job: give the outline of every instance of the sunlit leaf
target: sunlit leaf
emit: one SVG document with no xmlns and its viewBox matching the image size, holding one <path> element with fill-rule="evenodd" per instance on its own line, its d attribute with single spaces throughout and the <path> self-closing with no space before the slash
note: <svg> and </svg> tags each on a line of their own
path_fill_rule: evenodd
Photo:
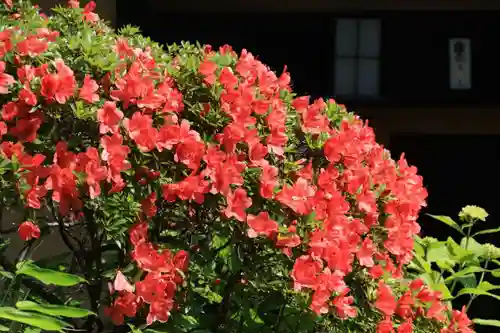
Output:
<svg viewBox="0 0 500 333">
<path fill-rule="evenodd" d="M 493 269 L 495 270 L 491 270 L 491 274 L 495 277 L 500 277 L 500 269 Z"/>
<path fill-rule="evenodd" d="M 453 228 L 460 233 L 465 236 L 464 232 L 463 231 L 460 227 L 459 224 L 449 217 L 448 216 L 436 215 L 426 214 L 429 216 L 439 221 L 444 223 L 449 226 Z"/>
<path fill-rule="evenodd" d="M 439 267 L 440 266 L 446 267 L 446 269 L 452 268 L 455 264 L 455 260 L 452 260 L 451 255 L 446 242 L 437 242 L 429 245 L 427 252 L 426 258 L 428 262 L 436 262 L 440 261 L 441 265 L 438 263 Z"/>
<path fill-rule="evenodd" d="M 258 314 L 254 308 L 249 308 L 249 313 L 250 317 L 255 323 L 260 324 L 264 324 L 264 321 L 260 318 Z"/>
<path fill-rule="evenodd" d="M 430 273 L 424 273 L 419 276 L 425 283 L 427 285 L 431 285 L 435 283 L 434 274 L 432 273 L 438 273 L 436 272 L 432 272 Z"/>
<path fill-rule="evenodd" d="M 487 281 L 483 281 L 476 287 L 479 289 L 486 291 L 488 291 L 500 289 L 500 286 L 494 285 Z"/>
<path fill-rule="evenodd" d="M 130 324 L 127 325 L 130 327 L 131 331 L 131 333 L 142 333 L 142 330 L 141 330 Z"/>
<path fill-rule="evenodd" d="M 467 250 L 472 252 L 478 257 L 479 257 L 483 256 L 486 252 L 484 247 L 473 238 L 471 237 L 463 237 L 460 243 L 460 246 Z"/>
<path fill-rule="evenodd" d="M 439 259 L 437 261 L 436 259 L 436 264 L 437 264 L 439 268 L 445 271 L 452 271 L 454 266 L 456 265 L 456 262 L 452 260 L 447 259 L 443 260 Z"/>
<path fill-rule="evenodd" d="M 223 298 L 222 297 L 222 296 L 213 291 L 212 291 L 207 287 L 208 288 L 203 288 L 197 287 L 199 288 L 194 288 L 193 291 L 194 291 L 211 302 L 212 303 L 221 303 Z"/>
<path fill-rule="evenodd" d="M 469 276 L 472 274 L 481 272 L 485 272 L 489 271 L 485 269 L 480 267 L 475 266 L 471 266 L 463 269 L 453 274 L 445 279 L 445 282 L 448 283 L 459 278 Z"/>
<path fill-rule="evenodd" d="M 10 273 L 12 272 L 5 271 L 0 269 L 0 274 L 1 276 L 6 278 L 8 279 L 12 279 L 14 278 L 14 274 Z"/>
<path fill-rule="evenodd" d="M 53 316 L 58 316 L 70 318 L 83 318 L 94 314 L 93 312 L 83 308 L 77 307 L 73 307 L 60 305 L 40 304 L 30 301 L 21 301 L 16 303 L 16 307 L 21 310 L 33 311 Z"/>
<path fill-rule="evenodd" d="M 491 326 L 500 327 L 500 320 L 486 319 L 475 318 L 471 320 L 475 323 L 474 324 L 485 326 Z"/>
<path fill-rule="evenodd" d="M 451 293 L 445 283 L 441 281 L 442 282 L 437 283 L 433 283 L 429 286 L 433 289 L 432 290 L 440 291 L 444 300 L 447 300 L 453 298 L 452 294 Z"/>
<path fill-rule="evenodd" d="M 41 333 L 41 329 L 39 328 L 30 327 L 26 327 L 26 329 L 25 327 L 23 333 Z"/>
<path fill-rule="evenodd" d="M 475 288 L 477 285 L 477 279 L 475 275 L 473 274 L 458 278 L 455 280 L 458 281 L 463 287 L 468 288 Z"/>
<path fill-rule="evenodd" d="M 55 318 L 43 315 L 23 311 L 10 307 L 0 307 L 0 318 L 14 321 L 36 327 L 44 330 L 53 331 L 63 332 L 65 328 L 69 327 L 69 324 Z"/>
<path fill-rule="evenodd" d="M 423 273 L 424 271 L 424 269 L 420 266 L 415 263 L 416 260 L 413 260 L 408 264 L 407 269 L 410 270 L 419 271 L 417 272 Z"/>
<path fill-rule="evenodd" d="M 456 296 L 456 297 L 467 294 L 479 296 L 487 296 L 500 300 L 500 296 L 494 294 L 484 290 L 476 287 L 477 288 L 464 288 L 459 291 Z"/>
<path fill-rule="evenodd" d="M 421 268 L 424 272 L 430 273 L 432 271 L 430 263 L 425 260 L 421 257 L 419 255 L 415 254 L 415 257 L 414 255 L 416 265 Z"/>
<path fill-rule="evenodd" d="M 498 227 L 498 228 L 482 230 L 477 232 L 473 234 L 473 237 L 480 235 L 486 234 L 490 234 L 500 232 L 500 227 Z"/>
<path fill-rule="evenodd" d="M 466 250 L 458 244 L 450 237 L 449 237 L 446 242 L 449 250 L 455 259 L 461 262 L 466 262 L 469 258 L 473 257 L 473 253 Z"/>
<path fill-rule="evenodd" d="M 30 261 L 25 261 L 17 264 L 17 270 L 16 275 L 26 275 L 36 279 L 42 282 L 47 285 L 68 286 L 73 286 L 87 281 L 79 276 L 75 275 L 39 267 Z"/>
<path fill-rule="evenodd" d="M 422 257 L 426 256 L 425 255 L 425 251 L 422 245 L 416 241 L 414 244 L 414 249 L 416 254 Z"/>
</svg>

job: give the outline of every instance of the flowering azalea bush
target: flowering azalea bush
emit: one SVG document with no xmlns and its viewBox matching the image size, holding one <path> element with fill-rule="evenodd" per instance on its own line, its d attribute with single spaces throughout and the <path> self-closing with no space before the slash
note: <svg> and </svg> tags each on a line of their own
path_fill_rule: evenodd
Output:
<svg viewBox="0 0 500 333">
<path fill-rule="evenodd" d="M 0 53 L 1 142 L 0 146 L 1 210 L 22 210 L 25 220 L 17 227 L 18 235 L 27 244 L 14 262 L 2 255 L 5 287 L 0 315 L 7 330 L 20 332 L 25 326 L 56 331 L 79 329 L 88 332 L 399 332 L 472 332 L 467 315 L 449 308 L 440 292 L 430 289 L 421 278 L 407 279 L 406 268 L 413 258 L 414 236 L 420 231 L 416 218 L 427 197 L 421 178 L 402 156 L 396 163 L 376 140 L 371 127 L 331 99 L 311 101 L 292 92 L 288 72 L 277 75 L 246 50 L 237 53 L 226 45 L 219 49 L 186 43 L 162 47 L 139 34 L 136 28 L 126 27 L 115 33 L 95 15 L 93 1 L 81 9 L 77 0 L 68 1 L 68 6 L 55 8 L 50 18 L 25 1 L 4 0 L 1 6 Z M 34 262 L 30 257 L 39 243 L 49 234 L 58 233 L 68 248 L 68 255 Z"/>
</svg>

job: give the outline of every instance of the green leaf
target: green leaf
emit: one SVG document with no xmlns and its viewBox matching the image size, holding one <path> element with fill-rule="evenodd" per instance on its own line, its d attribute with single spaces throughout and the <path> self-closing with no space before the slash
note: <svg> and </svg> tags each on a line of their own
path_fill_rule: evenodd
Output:
<svg viewBox="0 0 500 333">
<path fill-rule="evenodd" d="M 424 272 L 424 269 L 415 263 L 416 260 L 414 260 L 410 262 L 407 267 L 408 270 L 413 270 L 422 273 Z"/>
<path fill-rule="evenodd" d="M 484 247 L 481 244 L 474 240 L 474 238 L 470 237 L 463 237 L 460 243 L 460 246 L 467 250 L 472 252 L 475 256 L 479 257 L 484 256 L 486 252 Z"/>
<path fill-rule="evenodd" d="M 209 303 L 221 303 L 223 298 L 222 296 L 215 292 L 209 289 L 208 285 L 206 288 L 196 287 L 198 288 L 193 288 L 193 291 L 197 293 L 201 296 L 205 298 L 211 302 Z"/>
<path fill-rule="evenodd" d="M 1 276 L 6 278 L 8 279 L 12 279 L 14 278 L 14 274 L 10 273 L 12 272 L 5 271 L 0 269 L 0 274 Z"/>
<path fill-rule="evenodd" d="M 495 277 L 500 277 L 500 269 L 495 269 L 491 271 L 491 274 Z"/>
<path fill-rule="evenodd" d="M 500 286 L 494 285 L 486 281 L 482 281 L 477 287 L 477 288 L 485 291 L 489 291 L 493 290 L 500 289 Z"/>
<path fill-rule="evenodd" d="M 452 260 L 443 260 L 440 259 L 436 260 L 436 263 L 440 269 L 444 271 L 448 271 L 453 272 L 453 268 L 456 264 L 456 262 Z"/>
<path fill-rule="evenodd" d="M 88 310 L 83 308 L 66 306 L 60 305 L 40 304 L 30 301 L 21 301 L 16 303 L 16 307 L 21 310 L 32 311 L 38 312 L 44 314 L 54 316 L 58 316 L 70 318 L 82 318 L 87 317 L 91 315 L 95 315 L 94 313 Z"/>
<path fill-rule="evenodd" d="M 463 287 L 468 288 L 473 288 L 477 287 L 477 280 L 475 275 L 473 274 L 470 275 L 462 277 L 456 279 Z"/>
<path fill-rule="evenodd" d="M 445 283 L 441 281 L 440 283 L 433 283 L 429 286 L 433 289 L 431 290 L 440 291 L 444 300 L 447 300 L 453 298 L 452 294 L 451 293 Z"/>
<path fill-rule="evenodd" d="M 425 251 L 423 247 L 420 243 L 416 241 L 414 244 L 414 249 L 416 254 L 422 257 L 426 256 L 425 255 Z"/>
<path fill-rule="evenodd" d="M 174 326 L 173 332 L 185 332 L 198 331 L 198 328 L 200 328 L 200 324 L 194 316 L 186 315 L 181 315 L 170 321 L 170 324 L 165 325 L 161 325 L 154 327 L 164 332 L 171 332 Z M 144 333 L 149 332 L 148 330 Z"/>
<path fill-rule="evenodd" d="M 480 267 L 475 266 L 471 266 L 465 268 L 446 278 L 445 281 L 447 283 L 451 282 L 456 279 L 472 275 L 472 274 L 480 272 L 485 272 L 489 271 L 485 269 Z"/>
<path fill-rule="evenodd" d="M 467 294 L 479 296 L 487 296 L 500 300 L 500 296 L 496 295 L 482 289 L 478 288 L 463 288 L 457 293 L 456 297 L 458 297 L 462 295 Z"/>
<path fill-rule="evenodd" d="M 500 227 L 498 227 L 498 228 L 482 230 L 477 232 L 473 234 L 473 238 L 474 237 L 478 235 L 489 234 L 500 232 Z"/>
<path fill-rule="evenodd" d="M 55 331 L 62 332 L 65 328 L 69 327 L 69 324 L 55 318 L 47 316 L 34 313 L 26 312 L 10 307 L 0 307 L 0 318 L 10 320 L 28 325 L 50 331 Z"/>
<path fill-rule="evenodd" d="M 229 237 L 224 235 L 224 236 L 214 232 L 212 235 L 211 242 L 211 248 L 219 250 L 226 246 L 229 240 Z"/>
<path fill-rule="evenodd" d="M 429 216 L 435 219 L 444 223 L 453 228 L 460 233 L 465 236 L 464 232 L 463 231 L 460 227 L 459 224 L 449 217 L 448 216 L 436 215 L 426 214 Z"/>
<path fill-rule="evenodd" d="M 23 332 L 24 333 L 41 333 L 41 329 L 40 328 L 26 327 Z"/>
<path fill-rule="evenodd" d="M 485 326 L 491 326 L 500 327 L 500 320 L 486 319 L 475 318 L 471 320 L 475 323 L 475 324 Z"/>
<path fill-rule="evenodd" d="M 142 333 L 142 330 L 141 330 L 130 324 L 127 325 L 130 327 L 131 331 L 131 333 Z"/>
<path fill-rule="evenodd" d="M 9 327 L 7 327 L 3 325 L 0 324 L 0 331 L 4 332 L 8 332 L 9 331 Z"/>
<path fill-rule="evenodd" d="M 430 286 L 433 290 L 437 290 L 441 292 L 444 300 L 453 298 L 448 288 L 442 278 L 442 276 L 439 272 L 433 271 L 430 273 L 425 273 L 420 275 L 420 278 L 422 278 L 426 284 Z"/>
<path fill-rule="evenodd" d="M 447 246 L 447 242 L 437 242 L 429 245 L 427 252 L 426 258 L 428 262 L 446 261 L 449 262 L 447 265 L 452 267 L 455 265 L 455 261 L 451 259 L 450 252 Z"/>
<path fill-rule="evenodd" d="M 36 265 L 31 261 L 25 261 L 17 264 L 17 270 L 16 275 L 26 275 L 34 278 L 42 282 L 47 285 L 66 286 L 73 286 L 87 281 L 79 276 L 58 271 L 41 268 Z"/>
<path fill-rule="evenodd" d="M 264 322 L 259 316 L 257 312 L 254 308 L 249 308 L 249 315 L 252 321 L 253 321 L 257 324 L 265 324 Z"/>
<path fill-rule="evenodd" d="M 416 262 L 415 262 L 417 266 L 423 270 L 424 272 L 428 273 L 432 272 L 431 265 L 425 260 L 421 257 L 419 255 L 415 254 L 414 259 L 415 257 Z"/>
<path fill-rule="evenodd" d="M 440 273 L 432 271 L 431 273 L 424 273 L 419 276 L 427 285 L 431 285 L 435 284 L 436 278 L 435 280 L 436 275 L 440 275 L 438 274 Z"/>
<path fill-rule="evenodd" d="M 462 247 L 458 244 L 450 237 L 449 237 L 446 242 L 449 250 L 453 257 L 455 259 L 462 263 L 467 261 L 471 259 L 474 255 L 473 252 L 469 251 Z"/>
</svg>

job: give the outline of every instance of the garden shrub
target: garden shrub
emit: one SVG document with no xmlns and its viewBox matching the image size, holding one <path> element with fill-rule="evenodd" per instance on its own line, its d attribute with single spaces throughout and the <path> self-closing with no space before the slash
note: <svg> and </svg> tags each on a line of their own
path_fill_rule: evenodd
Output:
<svg viewBox="0 0 500 333">
<path fill-rule="evenodd" d="M 25 325 L 50 330 L 81 329 L 88 332 L 325 332 L 471 332 L 469 319 L 459 311 L 452 312 L 439 292 L 428 288 L 421 279 L 407 280 L 406 268 L 413 258 L 414 237 L 420 230 L 416 217 L 428 196 L 415 167 L 409 166 L 403 156 L 395 163 L 388 151 L 376 143 L 373 130 L 366 123 L 333 100 L 310 100 L 292 93 L 290 75 L 285 71 L 278 76 L 245 49 L 238 54 L 227 45 L 218 49 L 187 43 L 162 48 L 128 25 L 114 33 L 93 11 L 93 1 L 81 9 L 77 0 L 69 1 L 67 8 L 57 7 L 49 18 L 26 1 L 4 0 L 0 10 L 0 95 L 1 101 L 0 144 L 1 209 L 22 209 L 25 219 L 17 231 L 27 245 L 14 263 L 2 256 L 5 286 L 0 316 L 11 331 L 21 331 Z M 36 262 L 29 258 L 38 245 L 49 233 L 59 233 L 70 251 L 69 261 L 58 258 Z"/>
</svg>

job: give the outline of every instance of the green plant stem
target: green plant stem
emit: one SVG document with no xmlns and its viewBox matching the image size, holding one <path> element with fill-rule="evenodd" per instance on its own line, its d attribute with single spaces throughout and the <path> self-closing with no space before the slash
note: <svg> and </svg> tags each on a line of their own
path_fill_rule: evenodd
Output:
<svg viewBox="0 0 500 333">
<path fill-rule="evenodd" d="M 280 308 L 278 316 L 273 328 L 275 332 L 279 332 L 278 331 L 281 321 L 285 308 L 286 304 L 282 304 L 282 306 Z"/>
<path fill-rule="evenodd" d="M 457 281 L 455 280 L 450 288 L 450 295 L 451 293 L 453 297 L 453 293 L 456 287 Z"/>
<path fill-rule="evenodd" d="M 469 301 L 466 306 L 466 313 L 470 307 L 472 303 L 477 297 L 477 295 L 470 295 L 470 297 Z M 478 285 L 479 286 L 483 282 L 485 275 L 486 271 L 483 271 L 481 274 L 480 279 Z M 488 260 L 485 262 L 484 269 L 485 270 L 487 270 L 489 261 Z"/>
<path fill-rule="evenodd" d="M 473 225 L 469 226 L 466 237 L 465 245 L 465 249 L 468 250 L 468 246 L 470 237 L 471 237 L 472 226 Z"/>
<path fill-rule="evenodd" d="M 465 243 L 465 250 L 468 250 L 469 240 L 471 236 L 472 226 L 473 225 L 469 226 L 467 231 Z M 458 280 L 455 280 L 452 285 L 450 289 L 450 294 L 454 295 L 453 294 L 453 293 L 456 287 L 457 281 Z M 463 262 L 460 267 L 460 271 L 461 270 L 464 268 L 465 264 Z"/>
<path fill-rule="evenodd" d="M 3 305 L 7 297 L 11 296 L 9 303 L 10 306 L 15 306 L 19 299 L 21 295 L 22 285 L 22 278 L 16 275 L 9 285 L 9 291 L 5 293 L 2 301 L 2 305 Z M 40 241 L 39 239 L 35 239 L 30 241 L 21 251 L 16 259 L 16 264 L 21 262 L 25 260 L 29 260 Z M 22 325 L 18 322 L 13 321 L 10 326 L 10 331 L 15 332 L 19 331 Z"/>
<path fill-rule="evenodd" d="M 102 253 L 101 244 L 102 240 L 94 220 L 90 219 L 86 221 L 87 230 L 91 241 L 91 249 L 87 252 L 85 260 L 86 266 L 86 277 L 89 282 L 87 286 L 87 293 L 89 297 L 90 305 L 93 312 L 98 313 L 99 307 L 100 297 L 102 293 L 102 282 L 101 278 L 102 270 Z M 92 331 L 96 325 L 99 332 L 103 330 L 103 324 L 100 318 L 91 315 L 84 324 L 85 329 Z M 87 216 L 91 216 L 87 210 Z"/>
</svg>

